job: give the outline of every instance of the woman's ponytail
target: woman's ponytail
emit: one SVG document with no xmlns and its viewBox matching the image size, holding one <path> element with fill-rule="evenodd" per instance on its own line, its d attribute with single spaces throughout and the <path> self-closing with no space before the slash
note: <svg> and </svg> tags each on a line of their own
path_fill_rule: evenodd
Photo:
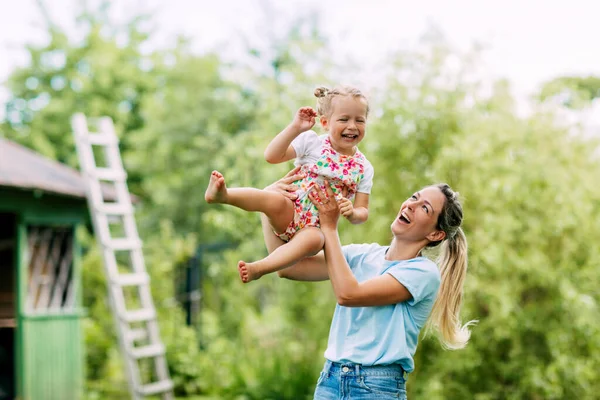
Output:
<svg viewBox="0 0 600 400">
<path fill-rule="evenodd" d="M 464 282 L 466 277 L 468 260 L 468 248 L 466 236 L 460 226 L 462 222 L 462 208 L 457 194 L 446 184 L 436 185 L 446 197 L 446 201 L 438 221 L 438 228 L 447 234 L 443 241 L 430 243 L 429 248 L 441 243 L 442 247 L 437 262 L 440 269 L 441 279 L 439 291 L 427 324 L 427 330 L 438 330 L 439 338 L 443 346 L 448 349 L 459 349 L 464 348 L 470 337 L 469 326 L 478 321 L 470 321 L 462 326 L 460 319 L 460 312 L 462 303 Z"/>
</svg>

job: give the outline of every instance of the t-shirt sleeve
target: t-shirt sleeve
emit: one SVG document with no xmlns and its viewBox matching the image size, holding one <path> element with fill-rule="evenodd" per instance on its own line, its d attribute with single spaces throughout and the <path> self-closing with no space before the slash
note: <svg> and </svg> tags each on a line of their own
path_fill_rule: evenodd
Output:
<svg viewBox="0 0 600 400">
<path fill-rule="evenodd" d="M 432 262 L 428 260 L 414 260 L 394 266 L 387 271 L 391 275 L 407 289 L 412 294 L 412 299 L 407 302 L 411 306 L 416 304 L 423 300 L 436 295 L 440 282 L 440 276 L 436 265 Z"/>
<path fill-rule="evenodd" d="M 363 255 L 367 253 L 371 250 L 372 244 L 351 244 L 342 246 L 342 252 L 351 269 L 353 269 L 360 261 Z"/>
<path fill-rule="evenodd" d="M 291 145 L 294 149 L 296 153 L 296 158 L 301 158 L 310 154 L 311 150 L 316 146 L 319 146 L 319 141 L 318 136 L 315 131 L 309 130 L 302 133 L 295 138 L 291 143 Z"/>
<path fill-rule="evenodd" d="M 342 252 L 347 261 L 355 254 L 359 245 L 353 244 L 348 244 L 350 245 L 346 245 L 342 246 Z"/>
<path fill-rule="evenodd" d="M 365 159 L 365 166 L 363 179 L 359 183 L 357 188 L 357 192 L 362 193 L 370 194 L 373 184 L 374 169 L 369 161 Z"/>
</svg>

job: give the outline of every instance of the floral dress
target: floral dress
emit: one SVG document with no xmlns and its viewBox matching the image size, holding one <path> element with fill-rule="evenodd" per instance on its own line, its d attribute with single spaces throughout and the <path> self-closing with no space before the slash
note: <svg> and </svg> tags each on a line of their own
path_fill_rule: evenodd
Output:
<svg viewBox="0 0 600 400">
<path fill-rule="evenodd" d="M 347 199 L 353 200 L 357 191 L 358 183 L 364 178 L 366 159 L 358 149 L 352 156 L 344 155 L 334 151 L 329 138 L 324 139 L 320 157 L 316 163 L 303 164 L 299 173 L 304 173 L 305 177 L 292 184 L 298 187 L 297 193 L 298 197 L 295 201 L 295 211 L 294 218 L 284 233 L 275 233 L 278 237 L 287 242 L 292 239 L 296 232 L 307 226 L 320 227 L 318 211 L 307 195 L 312 186 L 316 184 L 320 185 L 321 189 L 325 191 L 324 180 L 328 180 L 338 200 L 341 196 L 344 186 L 348 189 Z"/>
</svg>

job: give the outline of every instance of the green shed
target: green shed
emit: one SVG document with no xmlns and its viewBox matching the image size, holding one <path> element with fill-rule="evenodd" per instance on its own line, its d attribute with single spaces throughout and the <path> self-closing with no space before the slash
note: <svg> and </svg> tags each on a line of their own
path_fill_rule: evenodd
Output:
<svg viewBox="0 0 600 400">
<path fill-rule="evenodd" d="M 82 398 L 84 382 L 84 353 L 82 331 L 81 277 L 80 250 L 75 234 L 76 228 L 89 220 L 84 182 L 78 171 L 42 156 L 13 142 L 0 138 L 0 399 L 39 400 L 65 400 Z M 115 198 L 115 194 L 104 188 L 106 199 Z"/>
</svg>

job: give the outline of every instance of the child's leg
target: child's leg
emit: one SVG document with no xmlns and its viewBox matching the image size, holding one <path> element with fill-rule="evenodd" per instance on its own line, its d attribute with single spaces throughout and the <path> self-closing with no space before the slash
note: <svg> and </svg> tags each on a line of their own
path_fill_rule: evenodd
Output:
<svg viewBox="0 0 600 400">
<path fill-rule="evenodd" d="M 291 241 L 277 248 L 273 252 L 263 259 L 252 263 L 247 263 L 241 260 L 238 264 L 238 268 L 241 280 L 245 283 L 255 280 L 266 274 L 281 270 L 294 264 L 304 258 L 318 253 L 324 247 L 324 237 L 320 229 L 313 227 L 305 227 L 296 233 Z"/>
<path fill-rule="evenodd" d="M 226 188 L 224 176 L 217 171 L 213 171 L 210 180 L 209 185 L 205 193 L 205 200 L 209 203 L 218 203 L 231 205 L 247 211 L 264 213 L 269 219 L 272 226 L 277 232 L 284 232 L 287 228 L 294 217 L 294 203 L 279 193 L 262 190 L 254 188 Z"/>
</svg>

